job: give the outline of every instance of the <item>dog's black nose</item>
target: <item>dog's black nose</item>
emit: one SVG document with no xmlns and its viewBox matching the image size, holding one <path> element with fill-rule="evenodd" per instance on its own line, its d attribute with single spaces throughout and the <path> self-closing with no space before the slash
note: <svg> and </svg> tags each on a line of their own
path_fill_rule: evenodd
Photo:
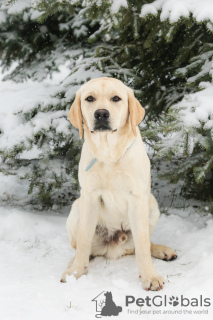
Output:
<svg viewBox="0 0 213 320">
<path fill-rule="evenodd" d="M 105 109 L 99 109 L 95 111 L 94 116 L 96 120 L 108 120 L 109 116 L 109 111 Z"/>
</svg>

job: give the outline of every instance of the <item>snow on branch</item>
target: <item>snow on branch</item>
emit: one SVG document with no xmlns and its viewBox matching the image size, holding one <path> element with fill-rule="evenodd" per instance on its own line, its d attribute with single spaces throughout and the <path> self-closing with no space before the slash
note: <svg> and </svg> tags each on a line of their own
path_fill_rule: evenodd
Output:
<svg viewBox="0 0 213 320">
<path fill-rule="evenodd" d="M 213 22 L 213 1 L 211 0 L 172 0 L 157 0 L 151 3 L 143 5 L 141 12 L 140 17 L 144 17 L 149 14 L 153 14 L 156 15 L 161 10 L 160 18 L 162 22 L 168 19 L 173 23 L 178 21 L 182 17 L 188 18 L 191 13 L 193 17 L 197 22 L 208 21 Z M 212 27 L 212 24 L 209 23 L 207 27 Z"/>
</svg>

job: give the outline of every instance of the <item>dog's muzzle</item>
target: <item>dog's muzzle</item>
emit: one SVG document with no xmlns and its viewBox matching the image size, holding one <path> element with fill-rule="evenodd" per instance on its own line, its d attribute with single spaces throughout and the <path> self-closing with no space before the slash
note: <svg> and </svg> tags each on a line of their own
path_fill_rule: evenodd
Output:
<svg viewBox="0 0 213 320">
<path fill-rule="evenodd" d="M 104 109 L 99 109 L 95 111 L 94 116 L 95 121 L 94 124 L 94 131 L 103 131 L 112 130 L 110 126 L 109 121 L 110 114 L 108 110 Z"/>
</svg>

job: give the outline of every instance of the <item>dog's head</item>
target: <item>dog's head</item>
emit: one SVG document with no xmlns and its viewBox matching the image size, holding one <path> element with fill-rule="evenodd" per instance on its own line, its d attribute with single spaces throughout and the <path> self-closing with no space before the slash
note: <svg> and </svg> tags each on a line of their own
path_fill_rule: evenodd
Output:
<svg viewBox="0 0 213 320">
<path fill-rule="evenodd" d="M 107 299 L 111 298 L 112 301 L 112 293 L 107 291 L 104 295 L 106 296 L 106 300 Z"/>
<path fill-rule="evenodd" d="M 98 78 L 89 81 L 77 91 L 76 96 L 69 113 L 69 117 L 70 121 L 79 131 L 80 138 L 82 138 L 83 132 L 82 122 L 86 125 L 91 133 L 106 131 L 116 132 L 126 124 L 130 116 L 130 121 L 133 133 L 136 135 L 136 127 L 142 120 L 145 114 L 145 110 L 144 109 L 134 95 L 133 90 L 124 85 L 121 81 L 113 78 Z"/>
</svg>

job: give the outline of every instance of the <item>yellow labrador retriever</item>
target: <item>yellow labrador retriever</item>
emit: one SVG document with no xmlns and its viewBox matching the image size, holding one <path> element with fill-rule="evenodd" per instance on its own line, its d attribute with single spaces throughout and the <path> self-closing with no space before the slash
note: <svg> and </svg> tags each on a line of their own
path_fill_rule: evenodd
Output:
<svg viewBox="0 0 213 320">
<path fill-rule="evenodd" d="M 144 289 L 149 290 L 160 290 L 163 286 L 164 280 L 157 272 L 152 264 L 151 255 L 157 258 L 165 260 L 174 260 L 178 255 L 169 247 L 150 243 L 150 237 L 159 217 L 158 205 L 150 190 L 151 181 L 150 172 L 150 162 L 145 150 L 138 126 L 144 117 L 145 111 L 135 97 L 133 91 L 118 80 L 111 78 L 97 78 L 89 81 L 77 91 L 76 96 L 69 113 L 69 119 L 74 126 L 79 129 L 80 138 L 82 138 L 84 128 L 84 140 L 79 167 L 79 180 L 81 188 L 81 196 L 74 202 L 69 216 L 67 220 L 67 230 L 71 246 L 77 250 L 75 256 L 70 262 L 62 277 L 61 281 L 66 282 L 66 275 L 73 275 L 78 278 L 87 272 L 90 257 L 100 255 L 108 258 L 116 259 L 122 256 L 135 253 L 139 273 Z"/>
</svg>

